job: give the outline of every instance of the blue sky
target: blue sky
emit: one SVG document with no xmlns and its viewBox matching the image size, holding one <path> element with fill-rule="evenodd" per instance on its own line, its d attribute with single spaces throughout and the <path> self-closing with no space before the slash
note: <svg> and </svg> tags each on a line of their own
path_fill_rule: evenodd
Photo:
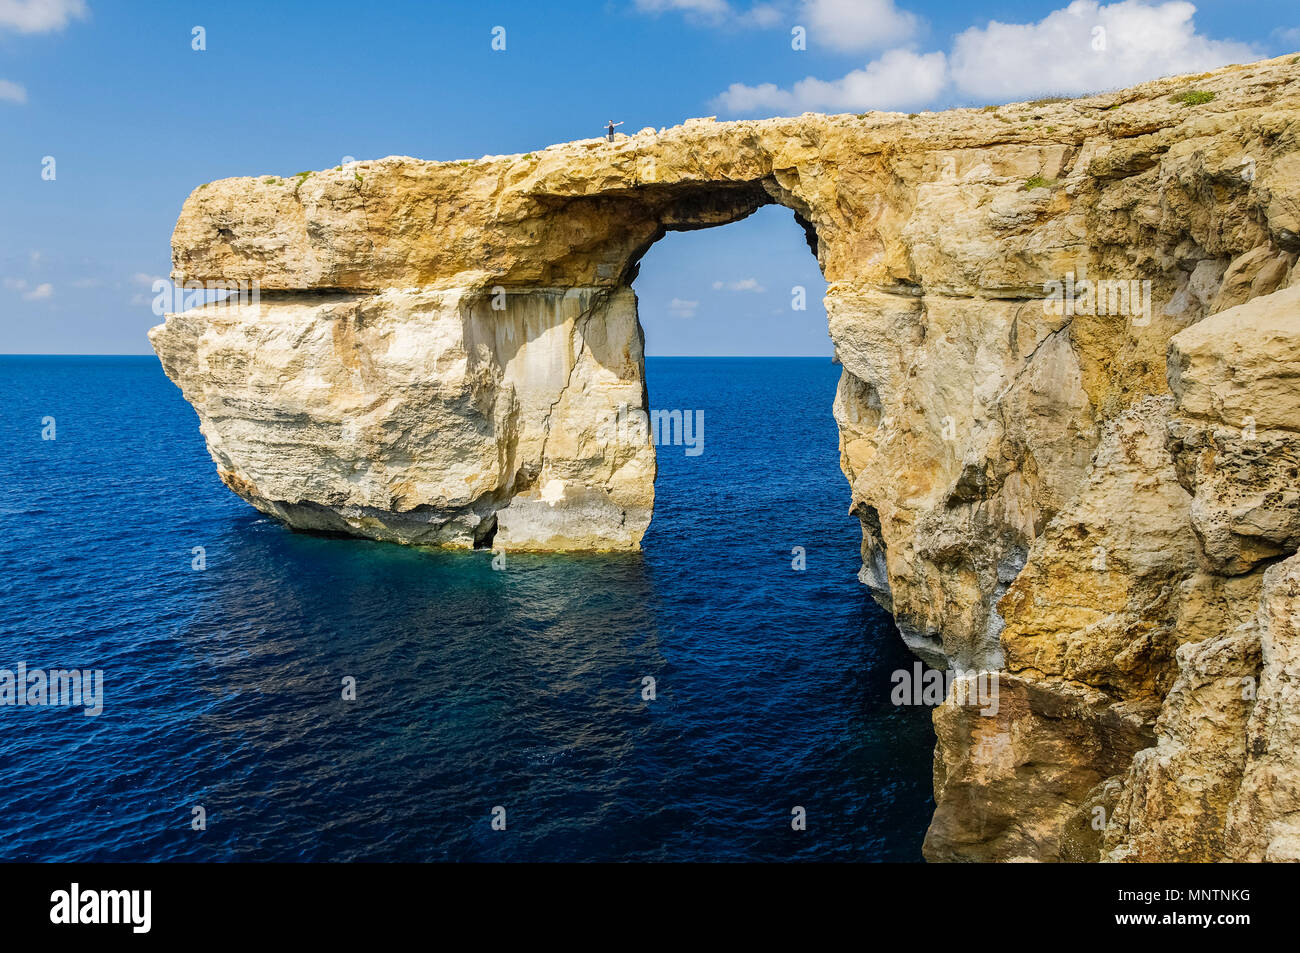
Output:
<svg viewBox="0 0 1300 953">
<path fill-rule="evenodd" d="M 0 353 L 149 353 L 145 332 L 154 323 L 149 282 L 169 271 L 169 237 L 185 195 L 202 182 L 235 175 L 286 174 L 395 153 L 442 160 L 531 151 L 555 142 L 598 135 L 607 118 L 626 120 L 625 130 L 672 125 L 692 116 L 742 117 L 891 108 L 912 111 L 1092 90 L 1300 49 L 1300 9 L 1295 0 L 1057 2 L 909 2 L 905 0 L 615 0 L 607 2 L 410 3 L 112 2 L 105 0 L 0 0 L 0 324 Z M 725 228 L 670 235 L 648 253 L 636 284 L 651 354 L 829 354 L 820 274 L 789 212 L 773 207 Z M 808 287 L 808 310 L 789 308 L 794 285 Z M 506 27 L 506 50 L 491 49 L 494 26 Z M 206 50 L 192 50 L 193 27 L 204 27 Z M 55 159 L 55 180 L 41 177 L 44 157 Z M 796 49 L 794 27 L 802 27 L 807 49 Z M 1098 27 L 1104 31 L 1105 50 L 1094 49 Z"/>
</svg>

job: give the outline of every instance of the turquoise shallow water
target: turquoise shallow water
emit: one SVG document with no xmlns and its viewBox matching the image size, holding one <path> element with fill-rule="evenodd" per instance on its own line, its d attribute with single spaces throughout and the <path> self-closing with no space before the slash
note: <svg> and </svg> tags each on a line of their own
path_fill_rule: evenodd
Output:
<svg viewBox="0 0 1300 953">
<path fill-rule="evenodd" d="M 646 374 L 653 408 L 704 410 L 705 453 L 689 458 L 680 447 L 660 447 L 656 513 L 639 556 L 510 556 L 505 572 L 493 571 L 490 554 L 435 552 L 290 533 L 230 494 L 217 479 L 191 411 L 152 358 L 42 358 L 0 357 L 0 566 L 0 667 L 103 669 L 104 714 L 91 719 L 70 708 L 0 707 L 0 859 L 77 860 L 917 860 L 931 805 L 929 710 L 890 705 L 890 672 L 912 666 L 888 619 L 857 581 L 859 529 L 851 516 L 830 409 L 839 369 L 824 359 L 649 359 Z M 807 831 L 791 831 L 792 806 L 807 809 Z M 807 571 L 791 571 L 791 547 L 806 548 Z M 357 701 L 339 697 L 344 676 L 357 679 Z M 192 547 L 206 547 L 207 569 L 191 569 Z M 207 830 L 190 829 L 195 804 L 206 809 Z M 492 830 L 490 811 L 505 806 L 506 831 Z M 56 440 L 41 440 L 43 417 L 55 417 Z M 656 679 L 657 700 L 641 699 L 645 677 Z"/>
</svg>

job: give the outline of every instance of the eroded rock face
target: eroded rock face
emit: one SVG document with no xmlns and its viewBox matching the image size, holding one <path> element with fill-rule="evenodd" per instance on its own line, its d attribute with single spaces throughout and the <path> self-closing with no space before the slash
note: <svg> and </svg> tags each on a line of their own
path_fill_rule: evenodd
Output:
<svg viewBox="0 0 1300 953">
<path fill-rule="evenodd" d="M 999 604 L 1006 665 L 1003 694 L 1012 701 L 992 721 L 950 699 L 937 711 L 936 812 L 925 846 L 932 859 L 1001 859 L 1143 861 L 1300 860 L 1300 764 L 1295 743 L 1297 651 L 1300 616 L 1300 555 L 1278 562 L 1297 514 L 1294 440 L 1299 419 L 1284 412 L 1300 395 L 1294 360 L 1300 352 L 1300 309 L 1293 289 L 1278 291 L 1211 317 L 1172 338 L 1169 361 L 1172 396 L 1148 396 L 1107 422 L 1084 485 L 1035 542 L 1025 566 Z M 1047 713 L 1050 705 L 1019 703 L 1021 697 L 1090 700 L 1065 718 Z M 1098 743 L 1095 725 L 1130 724 L 1129 735 L 1111 733 Z M 1263 401 L 1255 404 L 1244 392 L 1257 381 Z M 978 757 L 991 749 L 1002 753 L 996 762 Z M 1144 733 L 1155 742 L 1135 750 Z"/>
<path fill-rule="evenodd" d="M 163 365 L 198 412 L 205 437 L 223 482 L 260 509 L 298 528 L 349 533 L 398 542 L 466 546 L 495 543 L 521 549 L 635 549 L 649 522 L 653 503 L 654 453 L 647 435 L 626 429 L 606 439 L 610 408 L 644 406 L 642 339 L 632 293 L 627 289 L 575 288 L 493 296 L 458 290 L 390 290 L 374 294 L 336 293 L 264 298 L 256 304 L 210 306 L 171 316 L 152 336 Z"/>
<path fill-rule="evenodd" d="M 1104 860 L 1300 860 L 1300 762 L 1296 747 L 1300 636 L 1300 555 L 1277 561 L 1280 554 L 1293 554 L 1297 546 L 1297 431 L 1300 427 L 1300 288 L 1291 288 L 1233 307 L 1177 335 L 1171 343 L 1169 375 L 1177 406 L 1169 425 L 1169 448 L 1183 484 L 1193 495 L 1187 523 L 1199 542 L 1204 571 L 1191 579 L 1210 579 L 1219 590 L 1214 607 L 1198 602 L 1177 630 L 1177 678 L 1163 702 L 1157 724 L 1158 745 L 1139 754 L 1123 778 L 1116 809 L 1105 831 Z"/>
<path fill-rule="evenodd" d="M 1300 387 L 1300 283 L 1228 310 L 1178 335 L 1171 352 L 1170 384 L 1182 412 L 1174 449 L 1184 483 L 1193 493 L 1193 526 L 1215 571 L 1230 575 L 1246 572 L 1261 562 L 1294 552 L 1300 545 Z"/>
<path fill-rule="evenodd" d="M 981 715 L 979 706 L 954 704 L 951 700 L 936 710 L 935 792 L 937 808 L 923 848 L 930 861 L 1001 861 L 1096 860 L 1101 837 L 1091 829 L 1091 808 L 1114 797 L 1104 790 L 1107 781 L 1127 768 L 1136 754 L 1154 742 L 1149 710 L 1115 703 L 1107 694 L 1075 684 L 1002 675 L 1000 681 L 996 716 Z"/>
<path fill-rule="evenodd" d="M 1004 671 L 1009 701 L 992 722 L 950 701 L 937 713 L 936 818 L 926 848 L 934 859 L 1115 859 L 1291 851 L 1285 806 L 1269 799 L 1285 756 L 1233 779 L 1223 759 L 1200 765 L 1211 821 L 1162 822 L 1177 776 L 1211 740 L 1226 755 L 1273 726 L 1227 699 L 1226 682 L 1270 658 L 1257 617 L 1269 566 L 1300 546 L 1296 469 L 1300 409 L 1296 255 L 1300 252 L 1300 69 L 1286 58 L 1086 99 L 920 115 L 819 116 L 725 123 L 697 119 L 664 131 L 558 145 L 533 154 L 441 163 L 396 157 L 298 176 L 220 180 L 187 199 L 172 242 L 177 282 L 258 281 L 260 304 L 187 310 L 150 332 L 165 368 L 194 406 L 221 477 L 237 493 L 290 525 L 409 542 L 542 549 L 635 549 L 651 515 L 655 458 L 645 432 L 610 424 L 646 407 L 642 349 L 631 285 L 641 256 L 667 230 L 725 225 L 773 202 L 792 209 L 827 277 L 830 331 L 843 372 L 835 404 L 842 464 L 863 529 L 861 579 L 893 615 L 908 646 L 934 665 Z M 1222 731 L 1198 722 L 1190 698 L 1209 692 L 1227 720 Z M 1293 711 L 1280 673 L 1270 684 L 1282 725 Z M 1191 107 L 1170 100 L 1188 87 L 1215 93 L 1214 101 Z"/>
<path fill-rule="evenodd" d="M 1296 769 L 1296 753 L 1300 744 L 1300 580 L 1300 557 L 1295 556 L 1266 570 L 1257 621 L 1262 663 L 1256 686 L 1244 678 L 1240 684 L 1244 696 L 1255 698 L 1246 727 L 1246 762 L 1234 797 L 1228 807 L 1225 841 L 1227 859 L 1238 861 L 1300 861 L 1300 773 Z"/>
</svg>

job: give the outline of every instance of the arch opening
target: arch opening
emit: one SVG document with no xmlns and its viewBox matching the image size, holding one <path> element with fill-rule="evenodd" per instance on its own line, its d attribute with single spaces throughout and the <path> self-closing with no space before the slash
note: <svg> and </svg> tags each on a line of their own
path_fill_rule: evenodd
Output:
<svg viewBox="0 0 1300 953">
<path fill-rule="evenodd" d="M 892 619 L 861 582 L 862 518 L 850 513 L 851 487 L 841 469 L 839 435 L 834 408 L 843 370 L 835 363 L 824 302 L 827 283 L 805 240 L 812 229 L 796 212 L 773 201 L 725 227 L 667 233 L 641 257 L 634 289 L 644 344 L 644 376 L 656 466 L 653 510 L 641 546 L 660 650 L 672 663 L 679 690 L 710 699 L 711 738 L 750 738 L 727 772 L 734 786 L 759 800 L 777 797 L 790 778 L 810 769 L 863 805 L 833 835 L 848 857 L 889 830 L 891 859 L 915 860 L 934 808 L 930 792 L 934 738 L 928 708 L 864 703 L 861 698 L 886 699 L 878 690 L 898 671 L 912 671 L 913 658 L 896 634 Z M 764 685 L 757 704 L 736 685 Z"/>
</svg>

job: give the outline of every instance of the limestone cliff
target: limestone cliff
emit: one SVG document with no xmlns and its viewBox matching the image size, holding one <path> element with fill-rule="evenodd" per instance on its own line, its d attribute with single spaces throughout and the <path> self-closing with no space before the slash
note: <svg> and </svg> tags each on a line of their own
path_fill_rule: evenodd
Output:
<svg viewBox="0 0 1300 953">
<path fill-rule="evenodd" d="M 991 719 L 951 698 L 936 714 L 936 814 L 925 849 L 932 859 L 1291 858 L 1299 775 L 1292 755 L 1296 572 L 1282 562 L 1300 546 L 1296 441 L 1300 432 L 1300 66 L 1285 58 L 1098 96 L 907 116 L 884 113 L 685 125 L 463 163 L 390 158 L 294 176 L 233 179 L 203 185 L 187 199 L 172 241 L 176 282 L 257 282 L 261 301 L 171 314 L 150 336 L 166 370 L 195 408 L 221 478 L 247 501 L 291 525 L 410 542 L 540 549 L 635 549 L 651 516 L 655 459 L 646 434 L 608 426 L 620 409 L 645 409 L 642 343 L 631 286 L 642 254 L 667 231 L 726 224 L 774 202 L 792 209 L 829 282 L 826 305 L 842 376 L 835 404 L 842 464 L 863 529 L 861 576 L 915 652 L 933 664 L 1000 670 L 1003 704 Z"/>
</svg>

